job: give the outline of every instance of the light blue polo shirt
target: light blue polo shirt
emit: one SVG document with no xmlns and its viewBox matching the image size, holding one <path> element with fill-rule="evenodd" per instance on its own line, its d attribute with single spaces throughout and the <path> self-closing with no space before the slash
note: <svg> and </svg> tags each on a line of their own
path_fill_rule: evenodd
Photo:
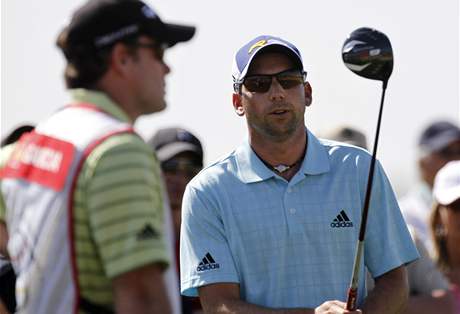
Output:
<svg viewBox="0 0 460 314">
<path fill-rule="evenodd" d="M 183 204 L 180 251 L 181 267 L 181 291 L 184 295 L 197 296 L 197 287 L 209 284 L 226 282 L 239 283 L 242 299 L 250 303 L 273 308 L 316 307 L 328 300 L 345 300 L 351 276 L 360 223 L 371 156 L 365 150 L 333 141 L 319 140 L 307 130 L 308 142 L 306 155 L 298 173 L 288 182 L 267 168 L 252 150 L 247 142 L 225 158 L 205 169 L 189 183 L 184 196 Z M 403 219 L 394 194 L 381 165 L 376 163 L 375 173 L 358 295 L 358 304 L 362 303 L 365 296 L 365 265 L 375 278 L 399 266 L 411 262 L 419 257 Z"/>
</svg>

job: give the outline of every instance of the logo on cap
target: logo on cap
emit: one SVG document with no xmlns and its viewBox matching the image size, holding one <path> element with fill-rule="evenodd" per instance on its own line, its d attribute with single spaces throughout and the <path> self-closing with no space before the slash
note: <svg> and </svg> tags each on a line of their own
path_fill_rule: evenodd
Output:
<svg viewBox="0 0 460 314">
<path fill-rule="evenodd" d="M 250 47 L 248 51 L 248 54 L 251 54 L 252 50 L 256 49 L 258 47 L 263 47 L 267 42 L 267 40 L 261 40 L 257 42 Z"/>
<path fill-rule="evenodd" d="M 142 10 L 143 14 L 148 18 L 155 18 L 156 16 L 155 12 L 152 9 L 146 5 L 144 6 L 143 6 L 141 10 Z"/>
<path fill-rule="evenodd" d="M 177 137 L 178 140 L 186 142 L 189 142 L 193 141 L 192 137 L 190 133 L 184 130 L 178 130 Z"/>
</svg>

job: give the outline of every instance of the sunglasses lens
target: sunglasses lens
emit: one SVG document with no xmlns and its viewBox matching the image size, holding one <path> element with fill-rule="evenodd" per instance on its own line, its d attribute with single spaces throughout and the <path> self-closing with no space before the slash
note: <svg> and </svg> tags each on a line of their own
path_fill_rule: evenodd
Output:
<svg viewBox="0 0 460 314">
<path fill-rule="evenodd" d="M 159 61 L 163 61 L 164 57 L 164 53 L 165 51 L 161 46 L 157 46 L 155 49 L 155 54 L 157 58 Z"/>
<path fill-rule="evenodd" d="M 171 159 L 161 164 L 162 169 L 165 173 L 178 174 L 182 174 L 191 178 L 192 178 L 203 168 L 195 162 L 187 160 L 179 159 Z"/>
<path fill-rule="evenodd" d="M 460 146 L 455 147 L 455 146 L 453 147 L 449 147 L 444 149 L 440 151 L 440 154 L 444 157 L 450 159 L 455 159 L 460 158 Z"/>
<path fill-rule="evenodd" d="M 155 58 L 161 62 L 163 62 L 164 55 L 166 48 L 164 45 L 157 43 L 145 43 L 139 42 L 135 44 L 135 46 L 152 50 L 153 54 L 154 54 Z"/>
<path fill-rule="evenodd" d="M 265 93 L 269 90 L 272 82 L 274 76 L 278 82 L 282 87 L 284 89 L 289 89 L 297 86 L 304 83 L 306 78 L 306 72 L 302 72 L 298 70 L 291 69 L 283 72 L 271 75 L 256 75 L 245 78 L 243 84 L 249 92 Z"/>
<path fill-rule="evenodd" d="M 297 86 L 301 84 L 303 84 L 303 78 L 301 74 L 299 73 L 293 73 L 291 74 L 285 74 L 277 76 L 277 79 L 280 85 L 285 89 L 289 89 Z"/>
<path fill-rule="evenodd" d="M 263 93 L 267 92 L 270 88 L 272 80 L 271 76 L 253 76 L 245 79 L 243 84 L 246 88 L 248 91 L 253 92 Z"/>
</svg>

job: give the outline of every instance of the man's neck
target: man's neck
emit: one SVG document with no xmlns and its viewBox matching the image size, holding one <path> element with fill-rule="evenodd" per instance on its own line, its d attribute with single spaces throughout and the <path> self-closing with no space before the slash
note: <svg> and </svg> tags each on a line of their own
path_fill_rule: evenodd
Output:
<svg viewBox="0 0 460 314">
<path fill-rule="evenodd" d="M 290 168 L 278 174 L 287 180 L 290 180 L 300 168 L 302 162 L 300 159 L 306 154 L 307 140 L 307 135 L 304 129 L 298 131 L 284 141 L 275 141 L 268 138 L 255 135 L 254 134 L 250 135 L 250 146 L 263 162 L 273 167 L 281 165 L 287 166 L 292 165 Z"/>
<path fill-rule="evenodd" d="M 135 109 L 135 107 L 132 101 L 133 97 L 130 96 L 122 85 L 120 81 L 112 79 L 108 76 L 106 76 L 98 82 L 96 87 L 99 91 L 103 92 L 116 104 L 127 114 L 133 123 L 135 122 L 140 115 Z"/>
</svg>

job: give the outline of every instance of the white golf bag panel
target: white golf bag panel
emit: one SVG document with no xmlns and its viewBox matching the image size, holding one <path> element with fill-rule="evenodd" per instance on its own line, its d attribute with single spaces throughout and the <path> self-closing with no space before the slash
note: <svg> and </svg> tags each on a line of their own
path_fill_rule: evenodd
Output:
<svg viewBox="0 0 460 314">
<path fill-rule="evenodd" d="M 73 198 L 74 186 L 83 161 L 96 145 L 112 135 L 124 132 L 133 132 L 132 127 L 89 105 L 82 104 L 66 107 L 55 114 L 45 122 L 37 126 L 36 130 L 22 137 L 17 144 L 11 157 L 1 174 L 2 178 L 1 187 L 7 209 L 6 218 L 9 236 L 8 249 L 17 276 L 16 294 L 19 313 L 76 313 L 78 309 L 79 292 L 76 270 L 75 251 L 73 240 Z"/>
</svg>

